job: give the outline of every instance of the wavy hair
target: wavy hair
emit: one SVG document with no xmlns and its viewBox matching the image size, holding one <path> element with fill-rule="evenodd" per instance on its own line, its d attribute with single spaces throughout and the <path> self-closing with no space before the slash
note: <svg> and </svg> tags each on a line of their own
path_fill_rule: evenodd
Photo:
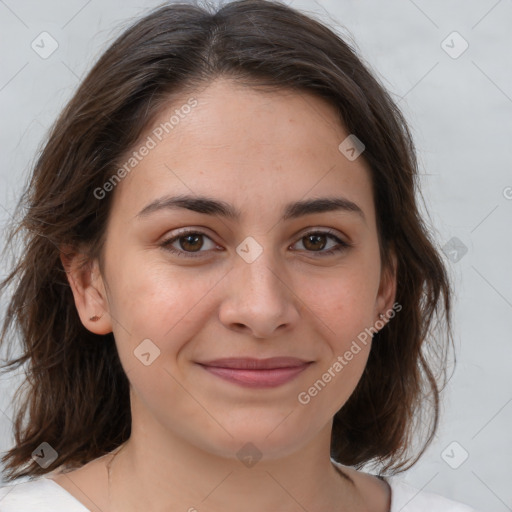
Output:
<svg viewBox="0 0 512 512">
<path fill-rule="evenodd" d="M 98 59 L 48 132 L 18 206 L 18 217 L 9 232 L 6 247 L 22 247 L 0 285 L 1 294 L 9 293 L 1 333 L 0 343 L 21 347 L 21 356 L 6 360 L 5 370 L 25 365 L 26 378 L 17 391 L 14 427 L 15 446 L 3 455 L 5 479 L 42 475 L 62 466 L 76 468 L 115 449 L 131 436 L 129 382 L 120 362 L 112 333 L 97 336 L 86 329 L 80 321 L 60 257 L 61 247 L 77 247 L 90 258 L 100 257 L 113 193 L 100 200 L 94 192 L 112 176 L 129 150 L 135 147 L 144 131 L 168 103 L 183 93 L 197 90 L 219 77 L 228 77 L 245 86 L 313 93 L 331 104 L 344 128 L 366 144 L 362 156 L 370 167 L 382 264 L 389 271 L 392 253 L 397 257 L 397 289 L 395 299 L 403 309 L 377 333 L 362 377 L 350 398 L 333 418 L 331 457 L 342 464 L 359 468 L 368 463 L 379 465 L 381 473 L 403 471 L 416 463 L 434 437 L 439 421 L 440 393 L 446 382 L 446 360 L 451 339 L 451 285 L 441 255 L 418 210 L 418 165 L 410 129 L 393 99 L 348 42 L 318 19 L 273 0 L 239 0 L 215 8 L 195 2 L 163 4 L 128 26 Z M 45 441 L 59 453 L 57 459 L 45 469 L 33 460 L 32 452 Z M 420 446 L 413 446 L 416 434 L 420 437 Z"/>
</svg>

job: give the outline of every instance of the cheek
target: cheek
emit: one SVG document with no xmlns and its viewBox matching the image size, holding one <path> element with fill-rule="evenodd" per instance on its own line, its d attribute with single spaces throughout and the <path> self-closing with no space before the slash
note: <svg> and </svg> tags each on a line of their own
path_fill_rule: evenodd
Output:
<svg viewBox="0 0 512 512">
<path fill-rule="evenodd" d="M 311 417 L 322 418 L 326 420 L 334 415 L 346 402 L 352 394 L 360 380 L 367 363 L 368 356 L 371 348 L 371 337 L 362 331 L 366 338 L 343 334 L 338 336 L 333 336 L 330 340 L 331 353 L 322 359 L 316 369 L 307 380 L 297 396 L 298 402 Z M 350 326 L 345 326 L 347 334 Z"/>
<path fill-rule="evenodd" d="M 325 335 L 336 349 L 340 350 L 363 330 L 374 323 L 374 310 L 378 284 L 378 274 L 370 268 L 363 265 L 348 265 L 335 273 L 319 277 L 303 279 L 297 283 L 297 289 L 307 290 L 307 293 L 302 292 L 304 302 L 309 310 L 325 327 Z"/>
<path fill-rule="evenodd" d="M 365 369 L 371 348 L 372 338 L 371 324 L 368 320 L 370 316 L 370 309 L 361 295 L 355 297 L 350 294 L 335 297 L 337 306 L 327 305 L 329 313 L 324 315 L 321 321 L 330 327 L 323 330 L 323 350 L 318 350 L 322 357 L 317 367 L 301 390 L 302 394 L 298 396 L 299 403 L 307 409 L 311 415 L 326 418 L 331 417 L 344 405 L 355 389 Z"/>
<path fill-rule="evenodd" d="M 316 384 L 311 390 L 313 394 L 317 391 L 317 407 L 332 414 L 336 413 L 348 399 L 356 387 L 365 369 L 371 348 L 373 327 L 375 323 L 374 312 L 380 274 L 379 269 L 379 260 L 362 256 L 357 263 L 345 269 L 335 283 L 325 284 L 322 291 L 325 295 L 323 311 L 327 312 L 323 318 L 326 324 L 330 327 L 327 337 L 332 353 L 318 373 Z"/>
<path fill-rule="evenodd" d="M 148 339 L 157 346 L 162 355 L 172 360 L 180 349 L 206 321 L 206 317 L 211 313 L 207 311 L 205 298 L 218 281 L 218 277 L 207 274 L 200 276 L 192 269 L 173 271 L 170 265 L 163 263 L 161 259 L 152 263 L 144 252 L 119 259 L 122 263 L 109 271 L 109 286 L 113 299 L 110 304 L 114 325 L 114 332 L 121 358 L 125 360 L 129 365 L 133 364 L 133 352 L 143 341 Z"/>
</svg>

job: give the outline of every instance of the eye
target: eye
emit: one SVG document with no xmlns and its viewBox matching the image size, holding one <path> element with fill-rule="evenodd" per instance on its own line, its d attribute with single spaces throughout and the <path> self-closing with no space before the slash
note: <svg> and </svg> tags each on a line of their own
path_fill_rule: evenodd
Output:
<svg viewBox="0 0 512 512">
<path fill-rule="evenodd" d="M 335 235 L 333 231 L 327 230 L 329 231 L 312 231 L 303 235 L 297 243 L 301 242 L 306 249 L 307 252 L 316 252 L 322 257 L 327 256 L 344 251 L 352 245 L 346 242 L 345 242 Z M 323 250 L 327 245 L 326 239 L 334 240 L 336 243 L 327 250 Z"/>
<path fill-rule="evenodd" d="M 192 230 L 186 230 L 188 231 L 183 231 L 164 241 L 160 245 L 161 247 L 170 252 L 179 256 L 190 257 L 199 257 L 203 253 L 208 251 L 201 251 L 204 245 L 204 238 L 208 239 L 214 247 L 215 246 L 214 242 L 205 234 L 201 232 Z M 177 242 L 180 248 L 177 248 L 173 245 Z"/>
<path fill-rule="evenodd" d="M 163 241 L 160 245 L 162 248 L 178 256 L 192 258 L 197 257 L 201 257 L 201 253 L 209 252 L 205 251 L 200 250 L 205 247 L 204 240 L 207 239 L 212 245 L 211 249 L 218 246 L 205 233 L 195 230 L 185 230 Z M 322 231 L 317 230 L 308 232 L 301 237 L 294 245 L 300 242 L 304 245 L 306 252 L 318 253 L 321 257 L 330 255 L 341 252 L 351 247 L 351 244 L 345 242 L 335 235 L 333 231 Z M 325 251 L 324 250 L 329 239 L 335 242 L 334 246 Z M 176 243 L 180 247 L 175 247 Z"/>
</svg>

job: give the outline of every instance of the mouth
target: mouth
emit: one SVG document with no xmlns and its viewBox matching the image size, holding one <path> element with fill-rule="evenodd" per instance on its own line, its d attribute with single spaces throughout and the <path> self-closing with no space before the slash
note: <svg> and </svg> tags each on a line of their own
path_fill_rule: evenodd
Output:
<svg viewBox="0 0 512 512">
<path fill-rule="evenodd" d="M 296 377 L 314 362 L 290 357 L 276 357 L 267 359 L 241 358 L 231 358 L 219 359 L 198 364 L 211 374 L 230 382 L 246 387 L 257 388 L 270 388 L 282 385 L 290 381 Z"/>
</svg>

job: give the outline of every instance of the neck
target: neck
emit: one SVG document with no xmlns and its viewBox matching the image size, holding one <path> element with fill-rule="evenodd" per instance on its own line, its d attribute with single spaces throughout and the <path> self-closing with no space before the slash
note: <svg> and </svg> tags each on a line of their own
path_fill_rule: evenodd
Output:
<svg viewBox="0 0 512 512">
<path fill-rule="evenodd" d="M 114 452 L 107 465 L 109 510 L 113 512 L 120 510 L 127 512 L 143 509 L 148 512 L 155 510 L 182 510 L 187 512 L 244 510 L 244 512 L 259 512 L 263 510 L 279 510 L 285 512 L 304 510 L 311 512 L 330 510 L 363 510 L 363 502 L 352 480 L 332 464 L 328 452 L 320 455 L 315 444 L 285 458 L 265 461 L 261 460 L 253 465 L 245 465 L 241 461 L 221 457 L 200 451 L 181 442 L 179 452 L 151 451 L 157 448 L 150 443 L 143 443 L 133 434 L 127 442 Z M 189 457 L 179 456 L 188 450 Z"/>
</svg>

